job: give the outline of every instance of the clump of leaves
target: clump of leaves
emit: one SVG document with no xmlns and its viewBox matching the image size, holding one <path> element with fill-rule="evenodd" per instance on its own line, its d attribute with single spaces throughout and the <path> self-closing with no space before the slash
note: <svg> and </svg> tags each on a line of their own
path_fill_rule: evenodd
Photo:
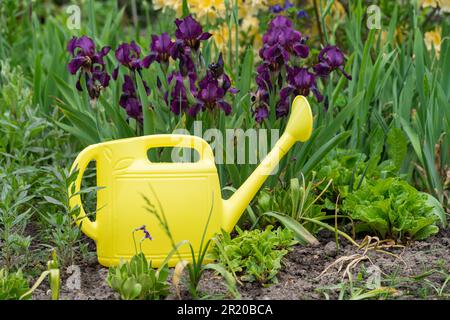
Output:
<svg viewBox="0 0 450 320">
<path fill-rule="evenodd" d="M 277 187 L 271 190 L 267 188 L 262 189 L 258 196 L 256 206 L 260 215 L 266 212 L 281 212 L 297 220 L 304 216 L 311 217 L 323 216 L 322 206 L 316 204 L 321 195 L 315 193 L 318 186 L 323 185 L 322 187 L 326 190 L 328 187 L 324 181 L 316 181 L 314 174 L 310 181 L 306 182 L 302 174 L 301 179 L 296 178 L 290 179 L 290 184 L 287 188 Z M 268 220 L 273 224 L 273 221 Z"/>
<path fill-rule="evenodd" d="M 390 178 L 376 180 L 363 186 L 357 191 L 347 196 L 343 203 L 343 209 L 357 224 L 357 231 L 367 231 L 372 232 L 384 239 L 389 238 L 401 241 L 412 239 L 418 240 L 426 238 L 433 234 L 437 233 L 439 229 L 435 224 L 438 219 L 440 210 L 437 206 L 430 203 L 430 196 L 420 192 L 406 182 L 396 178 Z"/>
<path fill-rule="evenodd" d="M 288 252 L 290 247 L 298 242 L 293 237 L 293 232 L 288 229 L 277 228 L 276 230 L 272 230 L 274 226 L 268 226 L 264 231 L 257 229 L 250 231 L 243 231 L 236 225 L 236 230 L 238 234 L 235 238 L 231 239 L 230 234 L 224 232 L 218 236 L 218 240 L 212 251 L 213 258 L 220 260 L 233 274 L 240 274 L 240 280 L 250 282 L 257 281 L 263 284 L 277 282 L 276 276 L 281 268 L 281 260 Z"/>
<path fill-rule="evenodd" d="M 365 184 L 369 181 L 391 177 L 402 176 L 401 171 L 402 164 L 405 158 L 407 149 L 407 142 L 403 132 L 397 128 L 391 128 L 386 135 L 378 128 L 371 133 L 369 140 L 368 155 L 359 151 L 351 149 L 338 149 L 331 151 L 328 155 L 322 162 L 317 174 L 319 180 L 333 181 L 331 186 L 323 196 L 325 207 L 330 210 L 334 210 L 338 195 L 342 199 Z M 322 191 L 325 185 L 319 185 L 317 190 Z M 384 155 L 385 160 L 381 161 Z"/>
<path fill-rule="evenodd" d="M 333 203 L 337 194 L 344 196 L 354 189 L 356 189 L 360 180 L 362 179 L 362 175 L 366 166 L 366 155 L 351 149 L 336 149 L 329 154 L 323 161 L 319 171 L 317 173 L 317 179 L 333 180 L 332 188 L 330 188 L 326 194 L 327 198 Z"/>
<path fill-rule="evenodd" d="M 158 269 L 152 268 L 150 263 L 147 260 L 144 253 L 140 252 L 132 257 L 129 262 L 122 260 L 117 267 L 110 267 L 107 279 L 108 285 L 114 290 L 120 294 L 121 299 L 126 300 L 157 300 L 166 297 L 169 293 L 169 285 L 167 281 L 169 270 L 167 264 L 163 264 L 163 266 Z"/>
<path fill-rule="evenodd" d="M 21 296 L 25 294 L 29 290 L 28 281 L 24 278 L 23 274 L 20 270 L 14 273 L 10 273 L 5 269 L 0 269 L 0 300 L 19 300 Z M 30 299 L 31 295 L 27 295 L 21 299 Z"/>
</svg>

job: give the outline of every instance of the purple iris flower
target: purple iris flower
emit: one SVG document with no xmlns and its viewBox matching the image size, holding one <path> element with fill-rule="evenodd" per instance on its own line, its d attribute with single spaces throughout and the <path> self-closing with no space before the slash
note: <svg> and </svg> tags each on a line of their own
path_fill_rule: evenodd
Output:
<svg viewBox="0 0 450 320">
<path fill-rule="evenodd" d="M 188 77 L 184 77 L 180 72 L 174 72 L 169 75 L 168 80 L 169 85 L 174 81 L 174 85 L 170 97 L 171 99 L 170 104 L 172 112 L 177 115 L 188 110 L 190 105 L 187 95 L 188 93 L 185 84 L 185 79 L 188 79 L 190 94 L 194 96 L 196 95 L 196 90 L 195 86 L 196 74 L 191 72 Z M 169 103 L 168 93 L 166 93 L 165 96 L 166 103 Z"/>
<path fill-rule="evenodd" d="M 123 43 L 119 45 L 115 52 L 115 56 L 119 63 L 120 64 L 126 67 L 132 71 L 136 71 L 140 72 L 141 68 L 147 68 L 150 63 L 150 59 L 146 57 L 144 60 L 141 60 L 141 48 L 137 45 L 135 41 L 131 41 L 131 44 Z M 117 80 L 119 66 L 117 66 L 113 72 L 113 78 Z"/>
<path fill-rule="evenodd" d="M 263 36 L 263 42 L 264 44 L 259 53 L 264 62 L 269 65 L 272 71 L 276 71 L 280 69 L 280 67 L 288 62 L 291 54 L 303 58 L 307 58 L 309 54 L 309 47 L 305 44 L 306 39 L 302 37 L 300 32 L 292 28 L 292 22 L 287 18 L 283 16 L 278 16 L 270 22 L 268 30 Z"/>
<path fill-rule="evenodd" d="M 164 33 L 159 36 L 157 35 L 152 35 L 152 42 L 150 46 L 151 52 L 148 56 L 143 59 L 143 64 L 147 66 L 156 61 L 161 64 L 167 64 L 169 60 L 171 53 L 172 47 L 174 46 L 174 42 L 171 39 L 168 33 Z"/>
<path fill-rule="evenodd" d="M 232 108 L 230 104 L 224 100 L 225 90 L 217 85 L 219 84 L 212 82 L 208 82 L 205 87 L 200 87 L 200 91 L 197 95 L 197 103 L 193 107 L 189 109 L 189 114 L 194 118 L 200 110 L 209 110 L 211 111 L 217 108 L 220 108 L 224 111 L 225 115 L 230 115 Z"/>
<path fill-rule="evenodd" d="M 270 71 L 268 65 L 263 63 L 258 66 L 257 69 L 256 84 L 257 84 L 259 88 L 263 88 L 266 90 L 271 90 L 272 88 L 271 78 Z"/>
<path fill-rule="evenodd" d="M 203 32 L 202 26 L 190 15 L 181 20 L 179 19 L 174 20 L 177 27 L 175 34 L 176 38 L 183 41 L 185 45 L 191 48 L 195 51 L 199 50 L 200 42 L 208 39 L 213 35 L 207 32 Z"/>
<path fill-rule="evenodd" d="M 297 18 L 301 19 L 306 18 L 306 19 L 310 17 L 309 16 L 308 13 L 304 10 L 299 10 L 297 14 Z"/>
<path fill-rule="evenodd" d="M 346 73 L 343 66 L 345 62 L 344 54 L 342 52 L 338 47 L 329 45 L 322 49 L 318 57 L 319 63 L 313 67 L 316 74 L 322 77 L 327 77 L 332 71 L 336 70 L 340 70 L 345 77 L 349 80 L 353 78 L 348 74 Z"/>
<path fill-rule="evenodd" d="M 261 107 L 257 107 L 254 111 L 254 116 L 257 123 L 261 123 L 264 119 L 268 118 L 269 114 L 267 107 L 263 106 L 259 106 Z"/>
<path fill-rule="evenodd" d="M 288 0 L 286 0 L 285 3 L 284 9 L 287 10 L 295 6 L 294 5 L 294 4 Z"/>
<path fill-rule="evenodd" d="M 271 46 L 265 43 L 261 49 L 260 48 L 259 54 L 263 61 L 268 66 L 271 71 L 278 71 L 281 67 L 287 63 L 289 59 L 289 55 L 288 51 L 286 51 L 284 47 L 278 44 Z"/>
<path fill-rule="evenodd" d="M 282 12 L 284 9 L 283 7 L 278 4 L 274 4 L 276 5 L 271 6 L 269 9 L 270 12 L 275 14 L 278 13 Z"/>
<path fill-rule="evenodd" d="M 68 69 L 71 74 L 75 74 L 81 69 L 76 85 L 76 88 L 80 91 L 82 91 L 80 80 L 83 75 L 85 76 L 87 89 L 90 97 L 94 99 L 98 98 L 101 90 L 109 85 L 110 78 L 109 74 L 105 71 L 105 63 L 103 59 L 110 51 L 110 47 L 103 47 L 100 51 L 96 52 L 95 44 L 93 40 L 85 35 L 79 38 L 75 37 L 68 41 L 67 50 L 71 54 L 72 58 L 68 65 Z"/>
<path fill-rule="evenodd" d="M 212 63 L 208 66 L 207 75 L 199 83 L 200 88 L 206 87 L 208 82 L 213 82 L 224 90 L 225 94 L 229 91 L 230 93 L 234 94 L 239 91 L 235 88 L 231 87 L 231 81 L 228 75 L 224 71 L 224 63 L 222 53 L 220 53 L 217 63 Z"/>
<path fill-rule="evenodd" d="M 145 224 L 140 227 L 135 229 L 135 231 L 141 230 L 144 234 L 144 238 L 141 240 L 150 239 L 148 240 L 153 240 L 152 236 L 150 234 L 146 228 Z"/>
<path fill-rule="evenodd" d="M 183 76 L 187 76 L 191 72 L 195 72 L 196 68 L 191 56 L 191 48 L 185 45 L 182 40 L 177 39 L 171 48 L 170 53 L 171 57 L 175 60 L 179 60 L 179 70 Z"/>
<path fill-rule="evenodd" d="M 133 79 L 128 75 L 124 75 L 124 82 L 122 86 L 122 93 L 119 100 L 119 105 L 125 109 L 129 117 L 133 118 L 139 121 L 142 121 L 142 104 L 138 98 L 135 83 Z M 143 82 L 147 95 L 150 95 L 150 90 L 147 85 L 145 81 Z"/>
<path fill-rule="evenodd" d="M 269 93 L 265 90 L 260 88 L 252 98 L 252 102 L 253 101 L 255 106 L 252 112 L 254 116 L 257 123 L 260 123 L 265 119 L 269 117 L 269 108 L 268 104 L 269 98 Z"/>
<path fill-rule="evenodd" d="M 308 68 L 295 67 L 288 69 L 288 77 L 287 77 L 289 85 L 294 89 L 296 95 L 300 94 L 305 96 L 309 95 L 310 90 L 313 92 L 319 102 L 321 102 L 323 98 L 318 91 L 316 85 L 316 79 L 314 74 L 308 71 Z"/>
<path fill-rule="evenodd" d="M 284 2 L 284 6 L 279 5 L 281 4 L 276 4 L 270 7 L 269 10 L 272 13 L 276 14 L 289 9 L 295 6 L 294 5 L 294 4 L 288 0 L 285 0 Z"/>
<path fill-rule="evenodd" d="M 288 74 L 287 78 L 288 82 L 288 86 L 284 88 L 280 91 L 280 100 L 276 107 L 276 112 L 277 118 L 288 115 L 289 111 L 289 98 L 293 95 L 299 95 L 308 96 L 311 91 L 312 91 L 316 98 L 318 102 L 322 102 L 323 97 L 318 90 L 316 84 L 316 79 L 314 74 L 308 71 L 308 68 L 295 67 L 288 69 Z"/>
</svg>

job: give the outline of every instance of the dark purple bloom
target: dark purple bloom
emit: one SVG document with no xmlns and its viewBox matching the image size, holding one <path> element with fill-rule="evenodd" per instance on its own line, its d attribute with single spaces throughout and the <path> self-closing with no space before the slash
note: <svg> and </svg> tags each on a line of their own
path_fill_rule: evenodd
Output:
<svg viewBox="0 0 450 320">
<path fill-rule="evenodd" d="M 265 119 L 269 117 L 269 107 L 268 103 L 269 99 L 269 93 L 265 90 L 260 88 L 252 98 L 252 100 L 255 106 L 253 109 L 253 114 L 257 123 L 260 123 Z"/>
<path fill-rule="evenodd" d="M 287 18 L 283 16 L 278 16 L 272 20 L 267 31 L 263 36 L 263 46 L 259 53 L 264 62 L 269 66 L 272 71 L 277 71 L 280 67 L 288 62 L 291 54 L 303 58 L 309 57 L 309 47 L 305 45 L 306 39 L 303 38 L 300 32 L 292 28 L 292 22 Z"/>
<path fill-rule="evenodd" d="M 175 22 L 177 29 L 175 33 L 176 38 L 183 41 L 185 45 L 191 48 L 196 51 L 199 49 L 200 43 L 201 41 L 209 39 L 213 35 L 207 32 L 203 32 L 202 26 L 190 15 L 185 18 L 181 20 L 176 18 Z"/>
<path fill-rule="evenodd" d="M 82 91 L 82 87 L 80 81 L 82 76 L 85 75 L 86 84 L 89 94 L 92 99 L 98 98 L 101 90 L 109 85 L 110 77 L 105 70 L 105 63 L 102 59 L 110 52 L 110 47 L 103 47 L 100 51 L 96 52 L 96 47 L 94 41 L 90 38 L 86 36 L 79 37 L 81 38 L 74 37 L 68 42 L 67 49 L 70 54 L 71 54 L 72 58 L 68 65 L 68 69 L 71 74 L 75 74 L 81 69 L 76 86 L 79 91 Z"/>
<path fill-rule="evenodd" d="M 310 17 L 309 16 L 305 10 L 299 10 L 297 14 L 297 18 L 301 19 L 306 18 L 306 19 Z"/>
<path fill-rule="evenodd" d="M 142 231 L 144 234 L 144 236 L 142 240 L 149 239 L 149 240 L 153 240 L 152 236 L 150 234 L 146 228 L 145 224 L 140 227 L 135 229 L 134 231 Z"/>
<path fill-rule="evenodd" d="M 261 123 L 264 119 L 268 118 L 269 114 L 267 107 L 263 106 L 259 106 L 261 107 L 257 107 L 254 111 L 254 116 L 257 123 Z"/>
<path fill-rule="evenodd" d="M 289 87 L 283 88 L 280 92 L 280 99 L 276 106 L 276 117 L 278 118 L 283 116 L 287 116 L 289 114 L 289 110 L 290 106 L 289 107 L 290 102 L 290 98 L 293 93 L 294 93 L 294 88 L 291 86 L 287 86 Z"/>
<path fill-rule="evenodd" d="M 201 110 L 209 110 L 211 111 L 218 108 L 222 109 L 226 115 L 230 114 L 232 109 L 231 105 L 224 100 L 225 91 L 214 82 L 210 82 L 206 84 L 206 87 L 201 88 L 197 96 L 197 103 L 189 110 L 189 114 L 194 117 Z"/>
<path fill-rule="evenodd" d="M 161 64 L 167 64 L 169 60 L 171 53 L 172 47 L 174 46 L 174 42 L 171 39 L 168 33 L 164 33 L 159 36 L 155 35 L 152 35 L 152 42 L 150 47 L 151 51 L 150 55 L 144 58 L 143 62 L 145 66 L 149 66 L 152 62 L 156 61 Z"/>
<path fill-rule="evenodd" d="M 174 85 L 170 97 L 171 98 L 170 105 L 172 112 L 177 115 L 188 110 L 190 105 L 188 98 L 188 92 L 185 83 L 185 78 L 190 91 L 189 94 L 195 97 L 196 91 L 195 86 L 196 74 L 190 72 L 190 76 L 186 77 L 177 72 L 174 72 L 168 76 L 168 83 L 170 84 L 174 81 Z M 169 103 L 168 94 L 166 92 L 165 97 L 166 103 Z"/>
<path fill-rule="evenodd" d="M 225 94 L 229 91 L 230 93 L 234 94 L 239 91 L 235 88 L 231 87 L 231 81 L 228 75 L 224 71 L 224 63 L 222 53 L 220 53 L 217 63 L 211 63 L 208 67 L 207 74 L 204 79 L 201 80 L 199 84 L 200 88 L 206 87 L 207 83 L 213 82 L 224 90 Z"/>
<path fill-rule="evenodd" d="M 260 56 L 271 71 L 277 71 L 284 65 L 289 61 L 289 53 L 282 46 L 278 44 L 271 46 L 264 44 L 259 53 Z"/>
<path fill-rule="evenodd" d="M 143 231 L 144 235 L 145 233 L 144 239 L 146 239 L 153 240 L 153 239 L 149 232 L 145 229 Z"/>
<path fill-rule="evenodd" d="M 191 72 L 195 72 L 196 68 L 191 56 L 191 48 L 185 45 L 182 40 L 177 39 L 171 48 L 170 53 L 171 57 L 175 60 L 179 60 L 179 70 L 183 76 L 187 76 Z"/>
<path fill-rule="evenodd" d="M 124 82 L 122 86 L 122 94 L 119 100 L 119 105 L 125 109 L 129 117 L 133 118 L 139 121 L 142 121 L 142 104 L 138 98 L 135 83 L 133 79 L 128 75 L 124 75 Z M 147 85 L 145 81 L 143 82 L 147 95 L 150 95 L 150 90 Z"/>
<path fill-rule="evenodd" d="M 275 13 L 276 14 L 281 12 L 285 10 L 287 10 L 295 6 L 294 5 L 294 4 L 288 0 L 285 0 L 284 2 L 284 6 L 279 5 L 281 4 L 276 4 L 270 7 L 269 10 L 271 13 Z"/>
<path fill-rule="evenodd" d="M 131 41 L 131 44 L 123 43 L 119 45 L 115 52 L 115 56 L 119 63 L 124 66 L 133 71 L 139 71 L 143 68 L 147 68 L 150 62 L 148 58 L 144 58 L 144 60 L 141 60 L 141 48 L 134 42 L 136 41 Z M 119 65 L 113 72 L 113 78 L 117 80 Z"/>
<path fill-rule="evenodd" d="M 287 78 L 288 82 L 288 86 L 284 88 L 280 91 L 280 99 L 276 107 L 276 112 L 277 118 L 288 115 L 290 106 L 290 97 L 298 95 L 308 96 L 311 91 L 313 92 L 318 102 L 322 102 L 323 97 L 317 89 L 315 75 L 307 70 L 308 68 L 295 67 L 288 69 L 288 74 Z"/>
<path fill-rule="evenodd" d="M 322 77 L 327 77 L 332 71 L 336 70 L 340 70 L 347 79 L 351 80 L 351 76 L 346 73 L 343 66 L 345 62 L 344 54 L 342 52 L 338 47 L 334 46 L 327 46 L 322 49 L 318 57 L 319 63 L 313 67 L 316 74 Z"/>
<path fill-rule="evenodd" d="M 267 32 L 263 36 L 263 42 L 271 46 L 272 45 L 279 44 L 283 46 L 292 42 L 301 41 L 301 34 L 299 31 L 292 29 L 292 22 L 287 18 L 283 16 L 276 16 L 270 23 Z"/>
<path fill-rule="evenodd" d="M 282 12 L 284 9 L 283 7 L 278 4 L 276 4 L 272 6 L 269 9 L 269 11 L 272 13 L 276 13 L 274 14 Z"/>
<path fill-rule="evenodd" d="M 256 85 L 257 84 L 259 88 L 263 88 L 268 91 L 272 89 L 271 77 L 269 68 L 267 64 L 262 64 L 257 67 Z"/>
<path fill-rule="evenodd" d="M 284 9 L 287 10 L 294 7 L 294 4 L 288 0 L 285 0 L 285 2 Z"/>
</svg>

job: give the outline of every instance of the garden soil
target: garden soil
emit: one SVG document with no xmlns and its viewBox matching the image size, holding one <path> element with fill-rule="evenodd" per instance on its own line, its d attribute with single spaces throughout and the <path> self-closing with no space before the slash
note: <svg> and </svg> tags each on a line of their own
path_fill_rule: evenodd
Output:
<svg viewBox="0 0 450 320">
<path fill-rule="evenodd" d="M 402 248 L 390 248 L 385 250 L 390 253 L 368 250 L 362 261 L 351 269 L 353 288 L 365 288 L 365 292 L 370 291 L 370 283 L 375 283 L 379 274 L 383 280 L 381 285 L 394 288 L 389 298 L 404 299 L 438 299 L 450 293 L 450 283 L 444 287 L 444 282 L 450 271 L 450 227 L 427 240 L 414 242 Z M 348 263 L 364 254 L 364 250 L 340 239 L 338 250 L 334 241 L 334 234 L 325 232 L 318 235 L 320 244 L 314 247 L 297 245 L 284 259 L 282 269 L 278 275 L 278 282 L 270 285 L 263 286 L 257 283 L 245 283 L 237 287 L 243 299 L 269 300 L 274 299 L 338 299 L 342 289 L 338 285 L 349 284 L 348 278 L 343 276 Z M 119 299 L 118 295 L 109 288 L 105 281 L 108 270 L 93 262 L 80 266 L 81 281 L 79 290 L 72 276 L 64 273 L 60 299 Z M 219 276 L 210 271 L 206 271 L 199 285 L 201 293 L 207 298 L 230 299 L 225 285 Z M 168 299 L 190 299 L 186 287 L 180 286 L 180 297 L 172 286 Z M 33 299 L 50 299 L 48 288 L 45 283 L 33 294 Z M 338 273 L 338 261 L 348 259 L 344 257 L 351 257 Z M 336 263 L 323 274 L 321 273 L 333 263 Z M 344 297 L 349 297 L 349 289 Z"/>
</svg>

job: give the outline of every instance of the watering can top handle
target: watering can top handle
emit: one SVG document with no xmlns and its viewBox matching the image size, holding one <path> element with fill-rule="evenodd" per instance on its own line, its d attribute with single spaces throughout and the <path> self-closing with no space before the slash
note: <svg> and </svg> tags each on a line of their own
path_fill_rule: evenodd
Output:
<svg viewBox="0 0 450 320">
<path fill-rule="evenodd" d="M 80 211 L 78 216 L 73 218 L 77 219 L 76 220 L 76 224 L 81 225 L 81 230 L 89 237 L 96 241 L 97 237 L 97 224 L 95 221 L 91 221 L 85 212 L 82 204 L 81 197 L 79 193 L 84 172 L 86 168 L 91 160 L 96 160 L 98 155 L 98 149 L 96 145 L 92 145 L 84 149 L 77 157 L 72 166 L 71 171 L 72 172 L 77 169 L 79 170 L 78 175 L 76 179 L 69 187 L 69 204 L 72 209 L 78 206 Z M 75 185 L 74 190 L 73 187 L 73 183 Z"/>
<path fill-rule="evenodd" d="M 147 150 L 151 148 L 164 147 L 169 147 L 190 148 L 194 149 L 198 152 L 200 157 L 200 161 L 209 161 L 214 163 L 214 155 L 212 150 L 209 144 L 203 139 L 199 137 L 190 135 L 176 134 L 160 134 L 158 135 L 150 135 L 142 137 L 145 142 L 145 149 Z"/>
</svg>

